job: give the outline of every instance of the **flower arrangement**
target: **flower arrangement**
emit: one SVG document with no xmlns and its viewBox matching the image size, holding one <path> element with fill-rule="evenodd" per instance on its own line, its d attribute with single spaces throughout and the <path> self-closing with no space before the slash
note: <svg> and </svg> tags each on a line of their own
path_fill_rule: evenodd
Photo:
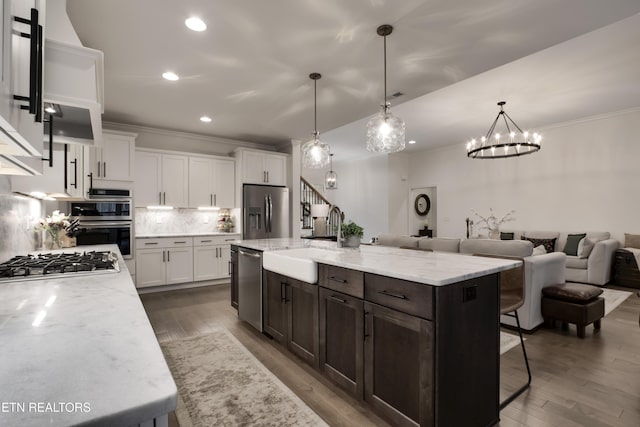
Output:
<svg viewBox="0 0 640 427">
<path fill-rule="evenodd" d="M 490 216 L 485 217 L 477 213 L 475 210 L 471 210 L 480 220 L 475 224 L 479 225 L 478 229 L 480 230 L 485 229 L 489 231 L 489 236 L 492 238 L 498 238 L 499 228 L 503 223 L 516 220 L 512 215 L 515 214 L 515 210 L 512 210 L 499 219 L 494 215 L 492 208 L 490 208 Z"/>
<path fill-rule="evenodd" d="M 35 227 L 35 231 L 46 231 L 48 240 L 51 242 L 51 249 L 56 249 L 61 247 L 60 233 L 71 225 L 69 220 L 69 216 L 55 209 L 51 215 L 39 220 Z"/>
</svg>

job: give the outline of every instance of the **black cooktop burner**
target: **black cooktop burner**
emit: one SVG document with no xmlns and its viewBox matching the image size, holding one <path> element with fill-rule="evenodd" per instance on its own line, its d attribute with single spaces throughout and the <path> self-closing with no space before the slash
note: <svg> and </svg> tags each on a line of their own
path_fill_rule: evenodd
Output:
<svg viewBox="0 0 640 427">
<path fill-rule="evenodd" d="M 118 270 L 117 257 L 113 252 L 107 251 L 85 251 L 87 252 L 59 253 L 42 253 L 35 255 L 16 256 L 8 261 L 0 264 L 0 278 L 13 278 L 67 273 L 90 272 L 98 270 Z"/>
</svg>

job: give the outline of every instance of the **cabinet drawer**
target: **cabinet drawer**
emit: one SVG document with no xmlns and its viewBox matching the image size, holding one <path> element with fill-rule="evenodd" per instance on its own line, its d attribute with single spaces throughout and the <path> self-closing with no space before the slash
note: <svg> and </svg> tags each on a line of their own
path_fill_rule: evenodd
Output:
<svg viewBox="0 0 640 427">
<path fill-rule="evenodd" d="M 365 300 L 379 304 L 409 314 L 431 320 L 433 317 L 433 289 L 431 286 L 367 273 L 365 273 Z"/>
<path fill-rule="evenodd" d="M 136 240 L 136 249 L 142 249 L 161 248 L 165 247 L 165 243 L 164 238 L 140 238 Z"/>
<path fill-rule="evenodd" d="M 364 273 L 362 272 L 323 264 L 319 264 L 319 285 L 323 287 L 347 294 L 359 298 L 364 298 Z"/>
<path fill-rule="evenodd" d="M 229 242 L 237 239 L 237 237 L 230 237 L 227 235 L 216 235 L 214 236 L 198 236 L 193 238 L 193 242 L 194 246 L 213 246 L 218 245 L 229 244 Z"/>
<path fill-rule="evenodd" d="M 193 242 L 194 242 L 192 237 L 176 237 L 174 238 L 164 238 L 165 243 L 165 247 L 169 248 L 182 247 L 186 247 L 193 246 Z"/>
</svg>

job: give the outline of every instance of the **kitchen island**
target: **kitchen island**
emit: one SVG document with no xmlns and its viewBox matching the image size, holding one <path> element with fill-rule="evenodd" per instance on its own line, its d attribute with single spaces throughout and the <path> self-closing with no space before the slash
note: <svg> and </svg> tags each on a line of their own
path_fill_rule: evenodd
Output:
<svg viewBox="0 0 640 427">
<path fill-rule="evenodd" d="M 176 408 L 177 389 L 125 264 L 116 245 L 99 245 L 65 249 L 61 252 L 107 250 L 118 253 L 119 272 L 46 278 L 24 281 L 11 280 L 0 284 L 0 385 L 0 425 L 31 426 L 53 425 L 158 426 L 167 425 L 167 414 Z"/>
<path fill-rule="evenodd" d="M 518 267 L 522 261 L 479 257 L 441 252 L 427 252 L 379 246 L 362 246 L 358 249 L 338 248 L 331 242 L 311 242 L 280 239 L 276 241 L 245 241 L 231 242 L 239 249 L 262 251 L 262 281 L 254 283 L 262 292 L 263 331 L 354 396 L 367 402 L 373 410 L 388 419 L 394 426 L 486 426 L 499 422 L 499 290 L 500 272 Z M 241 294 L 238 303 L 243 306 Z"/>
</svg>

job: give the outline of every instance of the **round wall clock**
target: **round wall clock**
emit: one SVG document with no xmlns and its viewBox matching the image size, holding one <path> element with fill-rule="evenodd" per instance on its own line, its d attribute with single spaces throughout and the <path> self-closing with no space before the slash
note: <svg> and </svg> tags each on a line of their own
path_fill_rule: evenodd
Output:
<svg viewBox="0 0 640 427">
<path fill-rule="evenodd" d="M 414 205 L 415 210 L 418 215 L 423 216 L 427 215 L 430 209 L 431 205 L 429 197 L 425 194 L 421 194 L 416 197 Z"/>
</svg>

